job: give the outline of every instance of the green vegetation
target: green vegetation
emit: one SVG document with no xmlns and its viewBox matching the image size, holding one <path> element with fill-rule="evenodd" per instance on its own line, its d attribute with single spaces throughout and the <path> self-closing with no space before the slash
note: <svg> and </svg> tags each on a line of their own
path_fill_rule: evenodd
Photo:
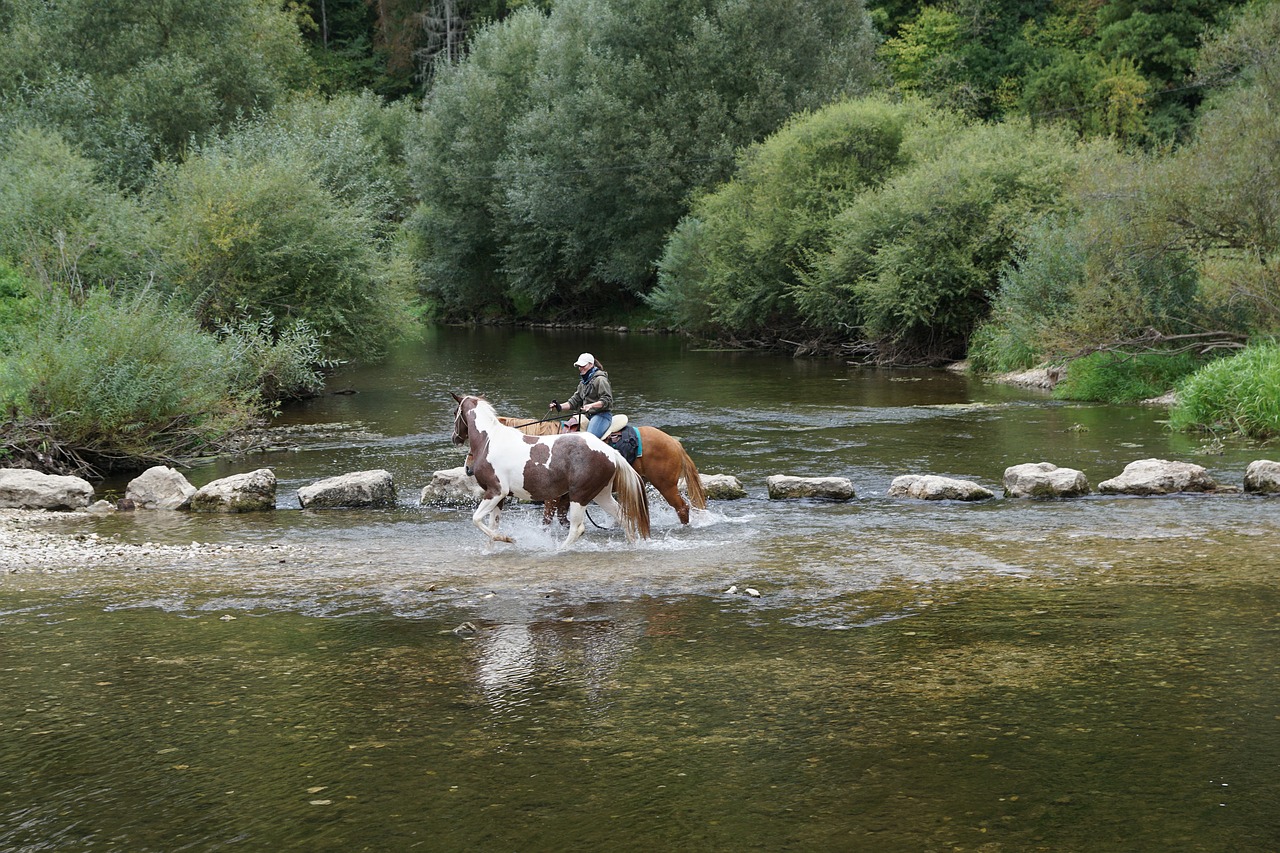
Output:
<svg viewBox="0 0 1280 853">
<path fill-rule="evenodd" d="M 1235 433 L 1262 440 L 1280 437 L 1280 345 L 1273 342 L 1254 345 L 1231 357 L 1219 360 L 1207 365 L 1180 383 L 1177 389 L 1178 403 L 1171 413 L 1171 426 L 1176 429 Z"/>
<path fill-rule="evenodd" d="M 1275 157 L 1280 131 L 1269 106 L 1280 96 L 1280 2 L 1005 0 L 983 6 L 913 2 L 702 0 L 463 0 L 433 3 L 351 0 L 14 3 L 0 3 L 0 429 L 7 452 L 123 465 L 219 445 L 241 425 L 321 388 L 324 370 L 341 359 L 376 360 L 422 316 L 448 321 L 639 318 L 709 339 L 776 347 L 792 340 L 885 364 L 932 363 L 968 356 L 978 371 L 1067 362 L 1082 351 L 1124 354 L 1076 362 L 1064 393 L 1120 399 L 1136 375 L 1155 386 L 1241 341 L 1280 333 L 1280 176 Z M 130 345 L 183 376 L 206 358 L 209 386 L 184 398 L 104 337 L 113 324 L 132 330 Z M 124 326 L 117 313 L 137 308 L 154 322 Z M 1159 365 L 1192 341 L 1201 351 Z"/>
<path fill-rule="evenodd" d="M 1160 396 L 1176 385 L 1179 380 L 1195 371 L 1201 361 L 1188 353 L 1173 355 L 1152 352 L 1133 354 L 1121 354 L 1109 352 L 1097 352 L 1072 361 L 1067 376 L 1052 390 L 1056 399 L 1131 403 Z"/>
<path fill-rule="evenodd" d="M 41 454 L 62 468 L 107 470 L 119 463 L 130 465 L 186 456 L 216 445 L 252 422 L 255 412 L 252 386 L 236 381 L 231 351 L 214 336 L 200 331 L 194 321 L 147 293 L 120 299 L 98 288 L 87 294 L 82 304 L 63 295 L 44 302 L 39 320 L 22 328 L 13 352 L 0 363 L 0 384 L 7 425 L 5 443 L 10 453 L 33 458 Z"/>
</svg>

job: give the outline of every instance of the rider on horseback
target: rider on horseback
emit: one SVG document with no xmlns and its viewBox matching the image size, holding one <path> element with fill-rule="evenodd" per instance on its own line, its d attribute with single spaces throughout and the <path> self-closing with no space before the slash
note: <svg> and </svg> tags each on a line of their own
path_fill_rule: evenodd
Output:
<svg viewBox="0 0 1280 853">
<path fill-rule="evenodd" d="M 602 439 L 612 423 L 611 411 L 613 400 L 612 390 L 607 374 L 591 353 L 582 353 L 575 362 L 580 376 L 580 384 L 566 403 L 553 400 L 548 409 L 559 411 L 577 409 L 591 417 L 587 430 L 597 437 Z"/>
</svg>

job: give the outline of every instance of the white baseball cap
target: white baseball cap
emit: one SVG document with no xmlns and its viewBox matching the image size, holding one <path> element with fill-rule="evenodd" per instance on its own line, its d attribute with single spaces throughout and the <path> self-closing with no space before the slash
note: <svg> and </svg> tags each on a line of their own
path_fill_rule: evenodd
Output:
<svg viewBox="0 0 1280 853">
<path fill-rule="evenodd" d="M 594 356 L 591 353 L 583 352 L 574 363 L 575 368 L 594 364 L 595 362 Z"/>
</svg>

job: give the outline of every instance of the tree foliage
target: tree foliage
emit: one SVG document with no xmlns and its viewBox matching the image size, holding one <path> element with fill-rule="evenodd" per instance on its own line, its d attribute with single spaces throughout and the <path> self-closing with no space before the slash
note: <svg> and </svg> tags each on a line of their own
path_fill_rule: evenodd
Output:
<svg viewBox="0 0 1280 853">
<path fill-rule="evenodd" d="M 584 312 L 643 293 L 653 284 L 653 261 L 693 191 L 724 176 L 737 147 L 763 137 L 795 111 L 814 107 L 842 93 L 857 90 L 871 81 L 871 35 L 866 15 L 844 2 L 762 4 L 729 0 L 693 4 L 664 1 L 566 0 L 546 15 L 524 12 L 481 34 L 465 62 L 440 74 L 428 104 L 414 172 L 422 204 L 415 221 L 430 294 L 447 313 L 493 309 L 521 314 L 552 311 Z M 460 159 L 464 147 L 477 155 Z"/>
<path fill-rule="evenodd" d="M 0 96 L 7 121 L 53 127 L 99 162 L 113 179 L 136 188 L 144 182 L 153 161 L 178 158 L 191 140 L 205 140 L 241 115 L 270 108 L 305 74 L 306 58 L 295 20 L 269 0 L 229 0 L 215 4 L 193 0 L 158 0 L 142 3 L 125 0 L 66 0 L 60 3 L 15 3 L 0 39 Z"/>
</svg>

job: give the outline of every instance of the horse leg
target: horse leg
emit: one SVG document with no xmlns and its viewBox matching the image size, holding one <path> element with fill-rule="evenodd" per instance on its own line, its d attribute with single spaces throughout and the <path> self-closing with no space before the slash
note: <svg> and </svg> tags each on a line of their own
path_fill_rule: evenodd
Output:
<svg viewBox="0 0 1280 853">
<path fill-rule="evenodd" d="M 549 526 L 556 512 L 557 506 L 557 502 L 555 501 L 548 500 L 544 502 L 544 512 L 542 522 L 544 526 Z"/>
<path fill-rule="evenodd" d="M 498 541 L 510 543 L 514 543 L 512 537 L 497 533 L 497 527 L 500 520 L 501 508 L 505 495 L 500 495 L 482 500 L 473 514 L 473 523 L 493 541 Z M 484 523 L 485 515 L 489 517 L 489 526 Z"/>
<path fill-rule="evenodd" d="M 629 528 L 624 522 L 621 507 L 613 496 L 611 489 L 607 488 L 593 499 L 595 503 L 607 511 L 614 519 L 616 524 L 623 529 L 627 536 L 629 542 L 634 542 L 634 538 Z"/>
<path fill-rule="evenodd" d="M 569 503 L 568 518 L 569 532 L 566 538 L 557 549 L 565 550 L 585 532 L 585 525 L 584 521 L 586 513 L 585 505 L 574 502 Z"/>
<path fill-rule="evenodd" d="M 687 525 L 690 519 L 690 505 L 679 491 L 678 480 L 674 479 L 664 487 L 658 489 L 664 498 L 676 511 L 681 523 Z"/>
<path fill-rule="evenodd" d="M 569 526 L 568 516 L 570 505 L 570 501 L 567 495 L 560 498 L 557 505 L 557 513 L 562 526 Z"/>
</svg>

